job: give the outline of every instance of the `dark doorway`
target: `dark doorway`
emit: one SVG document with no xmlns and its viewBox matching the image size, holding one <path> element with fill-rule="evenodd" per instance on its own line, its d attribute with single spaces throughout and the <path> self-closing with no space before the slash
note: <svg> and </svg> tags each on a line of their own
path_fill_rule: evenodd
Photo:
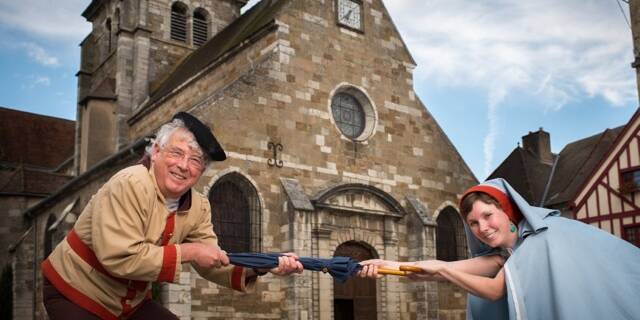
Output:
<svg viewBox="0 0 640 320">
<path fill-rule="evenodd" d="M 339 320 L 373 320 L 377 319 L 376 288 L 376 280 L 353 277 L 348 279 L 345 283 L 341 283 L 334 280 L 334 319 Z M 359 261 L 376 258 L 369 248 L 362 244 L 354 241 L 342 243 L 336 250 L 334 256 L 347 256 Z"/>
</svg>

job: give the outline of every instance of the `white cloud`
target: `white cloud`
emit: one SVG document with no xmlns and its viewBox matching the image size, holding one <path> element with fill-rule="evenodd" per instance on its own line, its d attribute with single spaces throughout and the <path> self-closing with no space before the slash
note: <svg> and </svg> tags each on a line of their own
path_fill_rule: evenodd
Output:
<svg viewBox="0 0 640 320">
<path fill-rule="evenodd" d="M 59 62 L 57 58 L 51 55 L 43 48 L 33 43 L 24 43 L 20 46 L 24 48 L 28 51 L 27 52 L 28 56 L 35 60 L 37 62 L 45 66 L 58 66 Z"/>
<path fill-rule="evenodd" d="M 541 102 L 541 107 L 555 109 L 560 108 L 569 101 L 578 100 L 582 96 L 600 96 L 613 105 L 620 105 L 636 98 L 634 82 L 628 80 L 633 72 L 628 63 L 633 60 L 630 32 L 615 2 L 592 0 L 571 0 L 559 2 L 554 0 L 519 1 L 497 0 L 474 2 L 463 0 L 392 0 L 385 3 L 419 65 L 415 73 L 418 80 L 431 85 L 480 88 L 489 91 L 497 76 L 518 95 L 524 92 Z M 520 75 L 514 78 L 504 77 L 506 70 L 517 70 Z"/>
<path fill-rule="evenodd" d="M 33 86 L 40 85 L 46 86 L 50 86 L 51 82 L 49 78 L 45 76 L 38 76 L 34 78 Z"/>
<path fill-rule="evenodd" d="M 486 93 L 488 131 L 484 140 L 484 172 L 487 176 L 493 168 L 493 157 L 500 130 L 498 119 L 501 105 L 508 96 L 525 97 L 544 112 L 557 111 L 570 102 L 578 102 L 586 98 L 600 97 L 611 106 L 621 106 L 637 100 L 634 70 L 629 67 L 633 57 L 631 33 L 615 1 L 587 0 L 540 0 L 522 1 L 500 0 L 473 1 L 461 0 L 387 0 L 385 4 L 418 64 L 414 74 L 418 85 L 477 90 Z"/>
<path fill-rule="evenodd" d="M 48 87 L 51 85 L 51 81 L 49 77 L 40 75 L 29 75 L 22 78 L 27 80 L 28 81 L 22 83 L 22 88 L 25 89 L 32 89 L 38 86 Z"/>
<path fill-rule="evenodd" d="M 66 0 L 62 1 L 54 0 L 22 0 L 18 1 L 0 1 L 0 24 L 12 29 L 25 32 L 57 41 L 61 40 L 78 41 L 85 37 L 91 30 L 91 24 L 86 21 L 81 15 L 84 9 L 89 5 L 90 1 L 86 0 Z"/>
</svg>

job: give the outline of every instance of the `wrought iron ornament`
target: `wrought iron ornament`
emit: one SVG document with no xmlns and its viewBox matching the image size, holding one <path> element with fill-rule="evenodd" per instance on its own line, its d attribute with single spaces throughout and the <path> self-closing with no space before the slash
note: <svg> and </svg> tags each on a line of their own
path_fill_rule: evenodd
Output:
<svg viewBox="0 0 640 320">
<path fill-rule="evenodd" d="M 283 161 L 278 159 L 278 151 L 282 152 L 283 148 L 283 145 L 279 143 L 269 142 L 268 144 L 268 148 L 269 150 L 273 150 L 273 158 L 269 158 L 267 162 L 269 166 L 275 166 L 279 168 L 282 168 L 284 164 Z"/>
</svg>

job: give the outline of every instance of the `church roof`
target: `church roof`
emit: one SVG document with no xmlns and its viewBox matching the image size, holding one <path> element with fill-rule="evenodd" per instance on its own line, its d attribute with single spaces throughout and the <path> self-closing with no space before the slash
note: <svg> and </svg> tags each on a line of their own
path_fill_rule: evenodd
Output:
<svg viewBox="0 0 640 320">
<path fill-rule="evenodd" d="M 208 66 L 236 48 L 246 43 L 251 37 L 267 27 L 272 25 L 279 10 L 290 0 L 263 0 L 242 15 L 208 41 L 202 46 L 188 56 L 170 72 L 166 78 L 151 92 L 149 102 L 151 104 L 168 94 L 186 82 Z"/>
</svg>

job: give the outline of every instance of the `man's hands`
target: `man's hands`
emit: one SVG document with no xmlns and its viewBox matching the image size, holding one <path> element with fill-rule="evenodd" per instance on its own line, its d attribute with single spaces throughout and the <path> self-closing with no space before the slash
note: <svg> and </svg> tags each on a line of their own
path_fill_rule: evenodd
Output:
<svg viewBox="0 0 640 320">
<path fill-rule="evenodd" d="M 260 270 L 265 272 L 267 271 L 275 275 L 282 276 L 287 276 L 293 273 L 302 273 L 304 269 L 302 265 L 298 260 L 298 256 L 294 253 L 284 253 L 283 256 L 278 257 L 279 263 L 278 267 L 273 268 L 268 270 Z"/>
<path fill-rule="evenodd" d="M 206 268 L 217 268 L 229 265 L 229 259 L 224 251 L 215 246 L 199 243 L 180 243 L 181 258 L 182 262 L 195 262 L 198 266 Z"/>
</svg>

